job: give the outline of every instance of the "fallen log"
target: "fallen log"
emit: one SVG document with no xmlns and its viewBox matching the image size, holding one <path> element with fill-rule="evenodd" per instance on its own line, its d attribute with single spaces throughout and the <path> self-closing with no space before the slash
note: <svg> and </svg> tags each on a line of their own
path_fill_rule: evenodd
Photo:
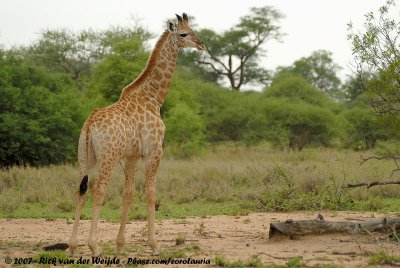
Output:
<svg viewBox="0 0 400 268">
<path fill-rule="evenodd" d="M 292 238 L 297 236 L 301 236 L 314 234 L 319 235 L 333 233 L 365 234 L 374 232 L 385 233 L 392 233 L 400 229 L 400 218 L 387 218 L 368 220 L 360 222 L 340 221 L 325 221 L 321 215 L 317 219 L 311 220 L 287 220 L 284 222 L 274 222 L 270 223 L 269 238 L 272 238 L 278 236 L 288 236 Z"/>
<path fill-rule="evenodd" d="M 376 182 L 367 183 L 363 183 L 351 184 L 343 185 L 342 188 L 345 189 L 350 188 L 354 188 L 359 187 L 366 186 L 367 188 L 368 189 L 374 186 L 381 185 L 391 185 L 400 184 L 400 181 L 382 181 L 384 182 L 374 181 Z"/>
</svg>

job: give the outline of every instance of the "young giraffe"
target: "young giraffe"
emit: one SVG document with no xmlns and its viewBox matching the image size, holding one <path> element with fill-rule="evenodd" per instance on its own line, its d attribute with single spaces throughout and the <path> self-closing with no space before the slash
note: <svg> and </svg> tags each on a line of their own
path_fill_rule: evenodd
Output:
<svg viewBox="0 0 400 268">
<path fill-rule="evenodd" d="M 83 178 L 77 192 L 77 205 L 75 219 L 69 245 L 71 254 L 76 253 L 78 224 L 87 195 L 86 191 L 88 186 L 88 173 L 91 167 L 98 161 L 99 169 L 98 178 L 93 186 L 93 201 L 92 220 L 88 245 L 93 255 L 98 256 L 100 252 L 97 242 L 97 230 L 100 210 L 112 170 L 120 158 L 126 157 L 125 171 L 125 187 L 123 195 L 123 208 L 119 231 L 116 239 L 117 249 L 122 250 L 125 243 L 125 229 L 127 216 L 134 197 L 136 165 L 141 157 L 145 160 L 146 194 L 148 209 L 148 242 L 154 254 L 158 254 L 158 248 L 155 236 L 155 175 L 158 169 L 163 150 L 162 145 L 165 131 L 165 127 L 160 115 L 160 110 L 168 91 L 176 64 L 179 48 L 194 47 L 200 50 L 205 50 L 205 45 L 195 34 L 189 26 L 187 16 L 184 12 L 182 17 L 177 14 L 178 24 L 168 21 L 166 31 L 162 34 L 149 58 L 147 65 L 142 73 L 130 84 L 123 89 L 119 101 L 107 107 L 95 110 L 84 124 L 79 140 L 78 157 L 80 174 Z"/>
</svg>

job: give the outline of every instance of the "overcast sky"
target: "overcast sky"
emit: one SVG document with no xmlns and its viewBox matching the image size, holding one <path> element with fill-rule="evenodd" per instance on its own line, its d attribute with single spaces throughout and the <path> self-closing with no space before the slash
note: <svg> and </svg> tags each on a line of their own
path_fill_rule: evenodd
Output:
<svg viewBox="0 0 400 268">
<path fill-rule="evenodd" d="M 347 23 L 351 21 L 357 26 L 361 28 L 364 21 L 364 16 L 367 12 L 376 11 L 384 4 L 385 0 L 245 0 L 199 0 L 195 1 L 183 0 L 168 0 L 164 1 L 146 0 L 142 1 L 130 0 L 0 0 L 0 43 L 8 47 L 21 44 L 28 44 L 36 40 L 41 30 L 46 29 L 67 28 L 77 31 L 88 28 L 99 29 L 104 29 L 111 25 L 129 25 L 131 15 L 142 18 L 142 24 L 158 36 L 163 30 L 165 20 L 183 12 L 195 17 L 199 28 L 211 28 L 217 31 L 228 29 L 237 22 L 240 17 L 248 13 L 250 7 L 269 5 L 273 6 L 282 12 L 286 17 L 280 23 L 282 30 L 286 35 L 282 43 L 272 42 L 265 45 L 268 51 L 266 56 L 261 64 L 270 70 L 280 66 L 290 65 L 295 60 L 308 55 L 313 51 L 323 49 L 333 52 L 334 61 L 344 68 L 340 76 L 344 78 L 346 73 L 350 73 L 349 64 L 351 60 L 351 45 L 347 38 Z"/>
</svg>

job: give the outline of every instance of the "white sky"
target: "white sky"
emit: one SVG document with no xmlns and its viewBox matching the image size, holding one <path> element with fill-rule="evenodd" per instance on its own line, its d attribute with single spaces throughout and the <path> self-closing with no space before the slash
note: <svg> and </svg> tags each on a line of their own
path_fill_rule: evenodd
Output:
<svg viewBox="0 0 400 268">
<path fill-rule="evenodd" d="M 268 51 L 266 56 L 263 60 L 262 65 L 269 69 L 274 69 L 279 66 L 289 65 L 299 58 L 310 55 L 312 51 L 323 49 L 333 52 L 334 61 L 344 68 L 340 76 L 343 78 L 350 73 L 349 64 L 352 58 L 351 53 L 351 45 L 347 38 L 347 23 L 351 21 L 361 29 L 364 19 L 366 12 L 375 11 L 384 4 L 384 0 L 256 0 L 199 0 L 195 1 L 183 0 L 168 0 L 164 1 L 146 0 L 141 1 L 131 0 L 0 0 L 0 43 L 7 47 L 20 44 L 27 44 L 37 39 L 40 31 L 44 29 L 67 28 L 76 31 L 89 28 L 98 29 L 104 29 L 111 25 L 129 25 L 131 15 L 140 16 L 143 25 L 158 36 L 163 30 L 165 20 L 183 12 L 195 17 L 199 28 L 211 28 L 217 31 L 228 29 L 238 21 L 240 17 L 248 13 L 250 7 L 269 5 L 273 6 L 282 12 L 285 16 L 281 23 L 282 32 L 286 33 L 282 43 L 272 42 L 265 45 Z"/>
</svg>

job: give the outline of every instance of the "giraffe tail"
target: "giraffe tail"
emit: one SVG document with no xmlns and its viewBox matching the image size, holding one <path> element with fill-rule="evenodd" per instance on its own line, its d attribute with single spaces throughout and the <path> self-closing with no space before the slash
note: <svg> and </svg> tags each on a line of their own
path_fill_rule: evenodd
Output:
<svg viewBox="0 0 400 268">
<path fill-rule="evenodd" d="M 88 186 L 88 167 L 90 159 L 89 160 L 90 152 L 90 146 L 91 142 L 90 137 L 91 139 L 90 130 L 90 124 L 86 124 L 85 129 L 85 138 L 86 164 L 86 174 L 83 178 L 80 185 L 79 190 L 79 192 L 81 196 L 85 194 L 87 190 Z"/>
</svg>

